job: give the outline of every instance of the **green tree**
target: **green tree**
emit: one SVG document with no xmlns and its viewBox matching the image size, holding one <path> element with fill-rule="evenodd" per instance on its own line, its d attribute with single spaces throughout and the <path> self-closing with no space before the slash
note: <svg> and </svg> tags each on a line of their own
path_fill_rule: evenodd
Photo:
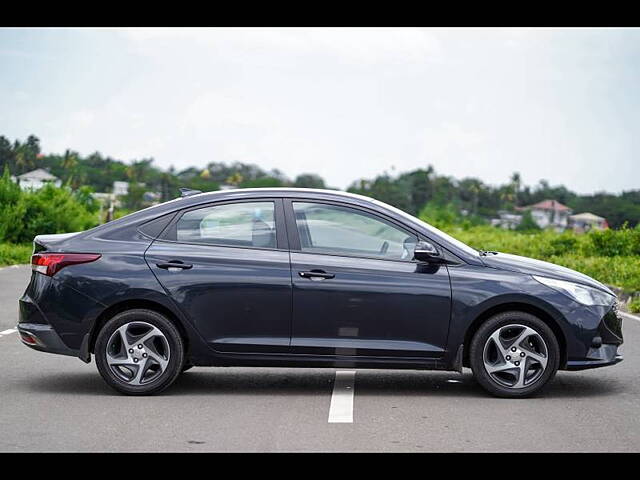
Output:
<svg viewBox="0 0 640 480">
<path fill-rule="evenodd" d="M 522 216 L 522 219 L 520 223 L 516 228 L 517 231 L 525 231 L 523 232 L 532 231 L 537 231 L 541 230 L 540 228 L 534 220 L 532 216 L 531 211 L 527 210 Z"/>
<path fill-rule="evenodd" d="M 23 193 L 18 185 L 10 179 L 9 167 L 5 165 L 3 174 L 0 180 L 0 241 L 6 241 L 15 242 L 19 240 L 20 234 L 24 224 L 24 217 L 26 210 L 26 206 L 23 201 Z"/>
<path fill-rule="evenodd" d="M 325 189 L 326 187 L 324 180 L 319 175 L 315 174 L 299 174 L 295 179 L 293 185 L 294 187 L 303 188 L 308 188 Z"/>
<path fill-rule="evenodd" d="M 122 198 L 122 202 L 126 209 L 133 210 L 133 211 L 138 210 L 142 208 L 144 193 L 146 192 L 146 188 L 141 184 L 137 182 L 129 182 L 128 193 Z"/>
<path fill-rule="evenodd" d="M 521 188 L 522 184 L 521 177 L 520 173 L 514 172 L 511 176 L 510 180 L 510 184 L 513 195 L 513 201 L 515 205 L 518 205 L 518 198 Z"/>
<path fill-rule="evenodd" d="M 7 169 L 11 170 L 15 169 L 15 154 L 11 143 L 5 136 L 0 136 L 0 168 L 3 172 Z"/>
<path fill-rule="evenodd" d="M 15 156 L 15 168 L 19 174 L 27 172 L 34 169 L 36 166 L 36 161 L 37 157 L 40 153 L 39 139 L 33 135 L 30 135 L 25 143 L 21 143 L 17 140 L 15 141 L 13 149 Z"/>
<path fill-rule="evenodd" d="M 245 181 L 237 185 L 242 188 L 258 188 L 279 187 L 283 186 L 282 182 L 280 179 L 272 177 L 261 177 L 261 178 Z"/>
</svg>

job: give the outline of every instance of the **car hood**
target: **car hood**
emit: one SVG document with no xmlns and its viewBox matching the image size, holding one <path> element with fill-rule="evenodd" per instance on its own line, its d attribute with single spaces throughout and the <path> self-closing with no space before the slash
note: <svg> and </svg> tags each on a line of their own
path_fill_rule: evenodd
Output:
<svg viewBox="0 0 640 480">
<path fill-rule="evenodd" d="M 503 253 L 489 254 L 481 257 L 483 263 L 489 267 L 526 274 L 543 276 L 568 281 L 585 285 L 602 290 L 613 295 L 614 294 L 607 286 L 588 276 L 574 270 L 551 263 L 526 257 Z"/>
</svg>

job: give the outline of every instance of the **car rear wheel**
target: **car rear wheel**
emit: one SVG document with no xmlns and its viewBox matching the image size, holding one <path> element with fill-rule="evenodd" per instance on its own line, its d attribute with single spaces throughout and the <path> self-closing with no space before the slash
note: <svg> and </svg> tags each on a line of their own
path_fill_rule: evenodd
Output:
<svg viewBox="0 0 640 480">
<path fill-rule="evenodd" d="M 559 364 L 560 354 L 559 345 L 554 333 L 547 324 L 535 316 L 524 312 L 503 312 L 492 317 L 481 326 L 473 337 L 470 348 L 470 362 L 475 378 L 482 387 L 493 395 L 510 398 L 517 398 L 530 396 L 540 391 L 556 374 Z"/>
<path fill-rule="evenodd" d="M 100 331 L 96 341 L 95 354 L 98 370 L 105 381 L 113 388 L 119 392 L 130 395 L 149 395 L 161 392 L 174 382 L 183 369 L 184 359 L 184 346 L 182 338 L 173 324 L 164 316 L 157 312 L 144 309 L 134 309 L 119 313 L 107 322 Z"/>
</svg>

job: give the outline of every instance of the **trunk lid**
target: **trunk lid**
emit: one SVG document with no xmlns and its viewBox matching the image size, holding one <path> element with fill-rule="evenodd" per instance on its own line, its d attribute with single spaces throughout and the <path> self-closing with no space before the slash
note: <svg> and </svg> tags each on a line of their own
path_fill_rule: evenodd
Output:
<svg viewBox="0 0 640 480">
<path fill-rule="evenodd" d="M 55 234 L 50 234 L 38 235 L 34 238 L 33 243 L 33 253 L 36 253 L 44 251 L 56 251 L 59 246 L 67 240 L 83 232 L 71 232 L 73 233 Z"/>
</svg>

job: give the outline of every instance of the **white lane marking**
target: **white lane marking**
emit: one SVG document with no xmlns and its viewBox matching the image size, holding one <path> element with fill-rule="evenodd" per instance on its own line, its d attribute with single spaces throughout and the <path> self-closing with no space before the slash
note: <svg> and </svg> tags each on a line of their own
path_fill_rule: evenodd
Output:
<svg viewBox="0 0 640 480">
<path fill-rule="evenodd" d="M 356 372 L 352 370 L 346 371 L 345 370 L 336 371 L 334 385 L 329 412 L 328 423 L 353 423 L 353 404 L 355 376 Z"/>
<path fill-rule="evenodd" d="M 17 329 L 7 329 L 9 330 L 5 330 L 1 332 L 0 333 L 0 337 L 4 336 L 17 332 Z"/>
<path fill-rule="evenodd" d="M 628 313 L 619 311 L 618 313 L 625 318 L 634 320 L 639 321 L 640 321 L 640 317 L 635 316 Z"/>
</svg>

